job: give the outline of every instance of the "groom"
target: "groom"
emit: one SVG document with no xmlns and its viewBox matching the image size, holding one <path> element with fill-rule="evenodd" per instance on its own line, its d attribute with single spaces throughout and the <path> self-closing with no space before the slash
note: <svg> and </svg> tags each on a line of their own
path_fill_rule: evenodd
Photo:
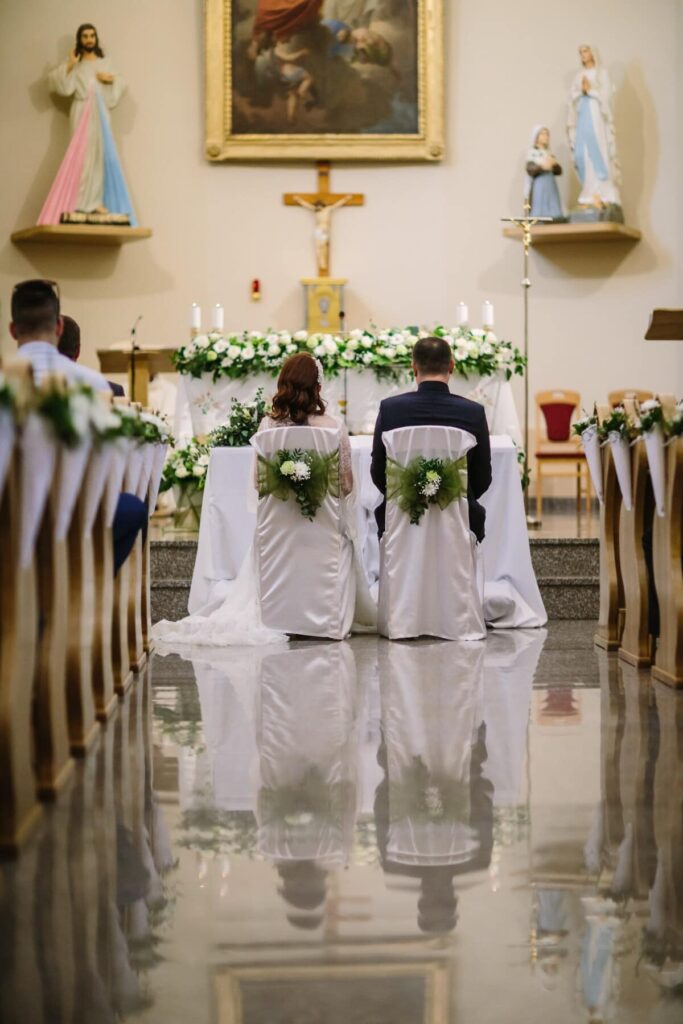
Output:
<svg viewBox="0 0 683 1024">
<path fill-rule="evenodd" d="M 455 365 L 449 344 L 442 338 L 428 337 L 418 340 L 413 351 L 413 368 L 418 390 L 386 399 L 381 402 L 375 428 L 371 467 L 371 476 L 377 488 L 386 495 L 386 452 L 382 439 L 383 432 L 407 426 L 437 425 L 460 428 L 473 434 L 478 444 L 467 453 L 468 467 L 468 495 L 470 528 L 480 543 L 485 535 L 485 510 L 478 500 L 491 484 L 491 465 L 489 431 L 483 405 L 450 393 L 448 381 Z M 386 500 L 375 512 L 380 538 L 384 531 Z"/>
</svg>

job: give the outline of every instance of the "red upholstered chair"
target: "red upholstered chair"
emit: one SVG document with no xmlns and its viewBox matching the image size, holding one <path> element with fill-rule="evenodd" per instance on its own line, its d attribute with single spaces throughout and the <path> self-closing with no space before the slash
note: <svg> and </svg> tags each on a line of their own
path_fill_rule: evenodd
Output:
<svg viewBox="0 0 683 1024">
<path fill-rule="evenodd" d="M 536 393 L 536 516 L 540 519 L 542 515 L 542 481 L 545 476 L 575 476 L 577 485 L 577 514 L 581 508 L 582 483 L 585 478 L 586 511 L 590 511 L 591 492 L 590 477 L 580 440 L 572 434 L 571 428 L 580 404 L 580 396 L 578 392 L 561 389 L 556 389 Z"/>
</svg>

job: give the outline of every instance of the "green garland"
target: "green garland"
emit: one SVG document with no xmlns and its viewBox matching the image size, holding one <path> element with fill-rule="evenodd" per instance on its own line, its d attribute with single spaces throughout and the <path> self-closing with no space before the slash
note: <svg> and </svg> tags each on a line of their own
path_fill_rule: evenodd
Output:
<svg viewBox="0 0 683 1024">
<path fill-rule="evenodd" d="M 387 458 L 386 483 L 386 501 L 395 501 L 400 509 L 409 516 L 411 524 L 418 525 L 430 505 L 436 505 L 442 510 L 449 506 L 452 502 L 467 495 L 467 460 L 465 456 L 457 460 L 433 458 L 429 459 L 419 456 L 411 460 L 405 467 L 391 458 Z"/>
<path fill-rule="evenodd" d="M 207 441 L 209 447 L 248 447 L 251 438 L 256 432 L 262 420 L 269 413 L 269 408 L 263 397 L 263 388 L 259 388 L 252 402 L 241 402 L 232 397 L 230 411 L 227 423 L 216 428 L 209 434 Z"/>
<path fill-rule="evenodd" d="M 257 465 L 257 482 L 259 498 L 272 495 L 285 502 L 293 494 L 303 516 L 312 521 L 328 493 L 338 498 L 340 494 L 339 465 L 339 449 L 328 455 L 321 455 L 313 451 L 298 449 L 280 449 L 271 460 L 259 455 Z"/>
</svg>

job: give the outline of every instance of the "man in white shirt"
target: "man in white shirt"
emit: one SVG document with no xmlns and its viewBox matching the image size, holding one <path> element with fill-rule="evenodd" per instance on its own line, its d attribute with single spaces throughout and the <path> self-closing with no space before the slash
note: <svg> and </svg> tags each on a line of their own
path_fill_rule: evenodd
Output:
<svg viewBox="0 0 683 1024">
<path fill-rule="evenodd" d="M 100 373 L 78 364 L 60 353 L 57 347 L 64 325 L 60 310 L 59 288 L 56 282 L 45 280 L 28 280 L 16 285 L 12 292 L 10 333 L 18 343 L 19 357 L 31 363 L 35 382 L 39 385 L 45 375 L 51 373 L 61 373 L 68 382 L 85 384 L 96 390 L 109 391 L 108 382 Z M 115 575 L 131 551 L 139 530 L 146 530 L 148 515 L 147 505 L 134 495 L 125 492 L 119 495 L 113 526 L 112 525 Z"/>
<path fill-rule="evenodd" d="M 18 283 L 13 290 L 11 303 L 12 321 L 9 329 L 19 348 L 19 357 L 28 361 L 32 364 L 35 381 L 38 385 L 47 373 L 60 373 L 69 381 L 85 384 L 96 390 L 108 391 L 109 387 L 105 378 L 98 372 L 76 363 L 59 353 L 58 343 L 63 331 L 64 324 L 61 316 L 58 286 L 56 282 L 41 280 L 32 280 Z"/>
</svg>

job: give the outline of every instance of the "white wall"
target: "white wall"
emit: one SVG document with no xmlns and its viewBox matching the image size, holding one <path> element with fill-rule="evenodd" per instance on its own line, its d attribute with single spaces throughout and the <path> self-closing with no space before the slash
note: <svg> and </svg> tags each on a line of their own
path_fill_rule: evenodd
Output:
<svg viewBox="0 0 683 1024">
<path fill-rule="evenodd" d="M 366 208 L 340 211 L 335 224 L 332 272 L 349 277 L 348 325 L 453 321 L 456 302 L 463 297 L 476 311 L 485 297 L 496 302 L 498 333 L 521 343 L 521 246 L 502 238 L 499 217 L 520 210 L 524 156 L 532 124 L 547 121 L 566 173 L 562 188 L 576 195 L 563 128 L 566 92 L 577 65 L 576 45 L 586 39 L 600 50 L 618 86 L 616 117 L 624 175 L 624 204 L 629 222 L 644 231 L 639 245 L 573 245 L 540 250 L 533 257 L 531 389 L 558 385 L 578 388 L 587 404 L 615 385 L 637 385 L 683 392 L 683 345 L 642 341 L 652 307 L 680 305 L 683 274 L 683 146 L 681 78 L 675 60 L 683 45 L 683 21 L 678 0 L 576 0 L 571 4 L 539 4 L 534 0 L 447 0 L 447 158 L 441 165 L 335 167 L 333 187 L 366 192 Z M 94 363 L 94 349 L 125 337 L 136 315 L 143 313 L 141 340 L 174 346 L 184 340 L 189 302 L 226 304 L 226 327 L 300 327 L 302 314 L 299 278 L 313 272 L 310 216 L 282 205 L 282 192 L 312 187 L 314 171 L 306 165 L 209 165 L 203 158 L 202 3 L 189 0 L 90 0 L 87 7 L 72 0 L 2 0 L 0 7 L 0 93 L 4 102 L 0 135 L 0 291 L 3 351 L 12 351 L 6 325 L 11 284 L 27 275 L 59 278 L 66 310 L 82 322 L 86 360 Z M 65 55 L 78 22 L 87 17 L 97 24 L 103 44 L 130 85 L 114 117 L 114 126 L 141 223 L 154 228 L 154 238 L 115 250 L 13 246 L 8 234 L 34 222 L 69 138 L 67 120 L 47 95 L 45 67 Z M 252 305 L 248 285 L 254 276 L 262 281 L 263 301 Z"/>
</svg>

